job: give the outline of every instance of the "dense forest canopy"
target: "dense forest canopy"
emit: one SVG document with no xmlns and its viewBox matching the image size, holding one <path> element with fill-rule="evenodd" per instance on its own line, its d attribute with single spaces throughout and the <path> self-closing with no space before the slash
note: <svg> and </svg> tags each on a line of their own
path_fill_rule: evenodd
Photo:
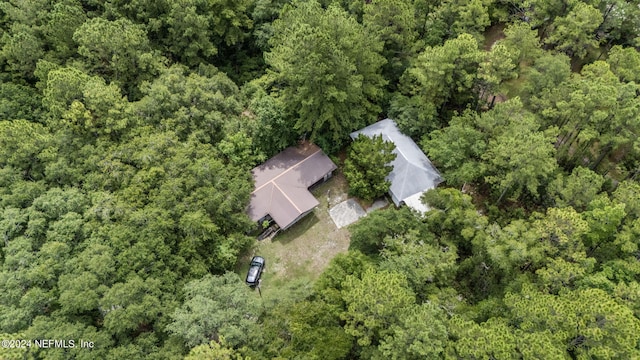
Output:
<svg viewBox="0 0 640 360">
<path fill-rule="evenodd" d="M 640 5 L 637 1 L 383 0 L 0 0 L 0 339 L 85 339 L 96 344 L 92 349 L 3 346 L 1 359 L 530 359 L 640 359 Z M 362 140 L 350 146 L 349 133 L 388 116 L 419 144 L 446 180 L 422 198 L 433 209 L 422 216 L 406 208 L 377 210 L 351 227 L 350 251 L 337 256 L 310 287 L 283 292 L 280 302 L 262 302 L 234 270 L 239 258 L 254 244 L 253 225 L 245 213 L 253 186 L 250 168 L 303 139 L 316 143 L 331 155 L 350 154 L 344 167 L 354 194 L 368 200 L 384 192 L 391 145 Z"/>
</svg>

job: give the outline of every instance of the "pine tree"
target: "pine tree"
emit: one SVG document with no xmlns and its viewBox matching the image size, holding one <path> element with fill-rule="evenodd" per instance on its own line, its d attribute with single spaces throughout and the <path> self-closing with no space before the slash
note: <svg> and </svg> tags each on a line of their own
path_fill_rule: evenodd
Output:
<svg viewBox="0 0 640 360">
<path fill-rule="evenodd" d="M 345 162 L 344 174 L 350 186 L 349 193 L 354 196 L 367 200 L 372 200 L 384 194 L 389 190 L 391 183 L 386 178 L 392 170 L 393 166 L 389 164 L 396 158 L 397 154 L 393 153 L 395 146 L 392 142 L 384 141 L 380 135 L 369 138 L 361 134 L 353 143 L 347 160 Z"/>
</svg>

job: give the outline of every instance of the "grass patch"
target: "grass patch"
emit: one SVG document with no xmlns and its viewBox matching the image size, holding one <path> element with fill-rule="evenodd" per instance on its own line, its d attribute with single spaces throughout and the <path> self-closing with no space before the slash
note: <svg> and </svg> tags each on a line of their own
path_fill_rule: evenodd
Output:
<svg viewBox="0 0 640 360">
<path fill-rule="evenodd" d="M 527 69 L 529 65 L 521 63 L 518 70 L 518 76 L 517 78 L 506 81 L 500 85 L 500 91 L 508 98 L 513 98 L 517 96 L 522 97 L 522 88 L 524 84 L 528 81 Z"/>
<path fill-rule="evenodd" d="M 244 279 L 251 257 L 255 255 L 263 256 L 266 261 L 266 267 L 262 277 L 261 289 L 263 300 L 272 303 L 278 299 L 295 297 L 299 294 L 307 294 L 301 289 L 308 289 L 336 255 L 348 250 L 350 235 L 347 229 L 338 229 L 331 219 L 328 212 L 329 208 L 346 199 L 347 195 L 347 185 L 346 181 L 341 173 L 337 173 L 328 181 L 312 190 L 313 194 L 320 203 L 314 211 L 287 230 L 282 232 L 271 240 L 257 241 L 253 247 L 239 259 L 236 270 Z"/>
</svg>

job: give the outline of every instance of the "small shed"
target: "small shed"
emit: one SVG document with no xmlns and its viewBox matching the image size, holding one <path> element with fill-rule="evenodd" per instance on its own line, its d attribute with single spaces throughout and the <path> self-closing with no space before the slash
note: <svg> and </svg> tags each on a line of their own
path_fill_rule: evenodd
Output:
<svg viewBox="0 0 640 360">
<path fill-rule="evenodd" d="M 306 142 L 298 146 L 287 148 L 261 165 L 254 168 L 252 172 L 255 183 L 255 189 L 251 194 L 250 204 L 247 210 L 249 216 L 253 221 L 260 222 L 270 217 L 282 230 L 287 229 L 314 209 L 319 203 L 315 197 L 310 193 L 309 188 L 330 178 L 337 167 L 318 146 Z"/>
<path fill-rule="evenodd" d="M 396 159 L 391 163 L 393 169 L 387 178 L 391 183 L 389 193 L 396 206 L 406 205 L 422 213 L 429 210 L 427 206 L 421 202 L 420 198 L 424 192 L 434 188 L 443 181 L 441 175 L 414 141 L 409 137 L 401 133 L 394 121 L 390 119 L 385 119 L 350 134 L 351 138 L 355 139 L 361 134 L 370 137 L 381 135 L 383 140 L 393 142 L 396 147 L 394 151 L 397 155 Z"/>
</svg>

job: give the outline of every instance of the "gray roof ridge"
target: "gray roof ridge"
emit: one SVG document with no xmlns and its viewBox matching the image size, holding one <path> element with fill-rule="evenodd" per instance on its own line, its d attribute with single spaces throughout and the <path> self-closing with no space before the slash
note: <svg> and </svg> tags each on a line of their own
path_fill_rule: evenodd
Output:
<svg viewBox="0 0 640 360">
<path fill-rule="evenodd" d="M 402 183 L 399 190 L 402 192 L 404 192 L 401 190 L 405 189 L 405 187 L 408 176 L 406 176 L 408 172 L 408 168 L 406 167 L 405 166 L 404 173 L 405 174 L 401 174 L 402 176 Z M 404 199 L 403 195 L 401 194 L 396 194 L 399 196 L 397 196 L 400 201 L 403 201 Z"/>
<path fill-rule="evenodd" d="M 390 140 L 395 146 L 398 151 L 406 161 L 408 163 L 416 167 L 427 170 L 429 170 L 420 163 L 415 161 L 407 156 L 405 154 L 402 150 L 403 146 L 398 146 L 398 144 L 408 145 L 413 147 L 405 141 L 396 141 L 391 136 L 387 136 Z M 397 129 L 393 129 L 394 135 L 404 136 L 412 140 L 410 137 L 401 133 Z M 419 150 L 424 156 L 428 161 L 428 158 L 416 143 L 412 141 L 415 146 L 416 150 Z"/>
<path fill-rule="evenodd" d="M 393 143 L 395 147 L 398 151 L 402 157 L 403 158 L 408 162 L 411 162 L 407 157 L 402 151 L 400 147 L 398 146 L 396 141 L 395 141 L 391 138 L 389 138 L 392 143 Z"/>
<path fill-rule="evenodd" d="M 425 170 L 431 170 L 422 164 L 419 162 L 414 161 L 414 160 L 407 157 L 397 145 L 396 144 L 396 148 L 406 163 L 417 168 L 419 168 Z"/>
<path fill-rule="evenodd" d="M 416 168 L 422 169 L 423 170 L 430 171 L 433 170 L 429 168 L 420 163 L 417 163 L 408 159 L 407 158 L 407 163 L 412 166 Z M 427 157 L 427 162 L 428 160 L 430 164 L 430 162 Z"/>
</svg>

